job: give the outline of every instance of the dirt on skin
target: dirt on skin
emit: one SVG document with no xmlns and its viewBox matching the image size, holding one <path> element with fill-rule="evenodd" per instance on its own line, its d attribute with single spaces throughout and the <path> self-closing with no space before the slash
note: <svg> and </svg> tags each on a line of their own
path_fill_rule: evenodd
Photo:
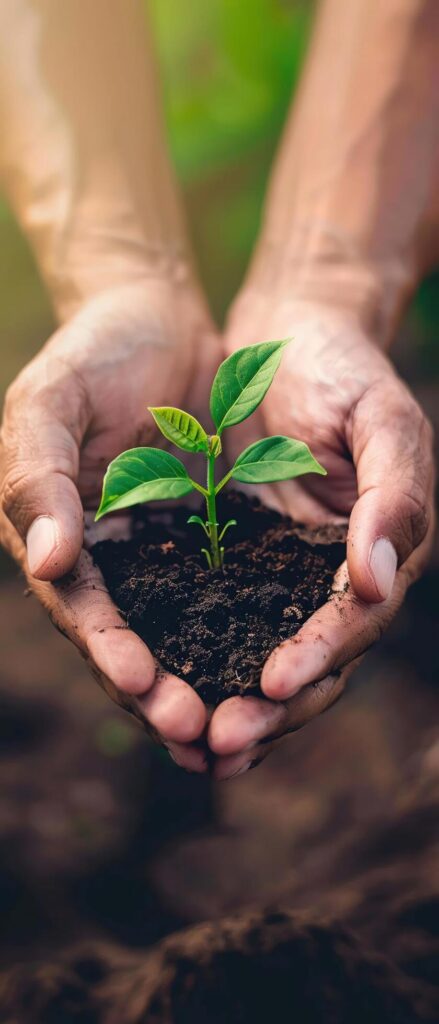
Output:
<svg viewBox="0 0 439 1024">
<path fill-rule="evenodd" d="M 200 549 L 206 541 L 200 527 L 186 524 L 191 510 L 181 507 L 164 511 L 146 507 L 137 523 L 133 539 L 126 541 L 103 541 L 93 547 L 93 556 L 102 573 L 111 595 L 132 629 L 146 642 L 162 666 L 185 680 L 194 687 L 206 703 L 215 706 L 230 696 L 258 693 L 261 670 L 268 656 L 281 642 L 294 635 L 315 610 L 325 603 L 330 595 L 335 572 L 345 556 L 345 528 L 332 526 L 314 530 L 307 529 L 239 492 L 230 492 L 219 502 L 218 512 L 220 524 L 234 517 L 239 525 L 230 528 L 225 539 L 226 553 L 224 570 L 210 571 Z"/>
</svg>

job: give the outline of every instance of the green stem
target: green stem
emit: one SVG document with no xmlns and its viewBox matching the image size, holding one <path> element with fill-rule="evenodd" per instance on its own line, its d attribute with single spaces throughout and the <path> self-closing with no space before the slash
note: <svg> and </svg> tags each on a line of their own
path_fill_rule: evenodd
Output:
<svg viewBox="0 0 439 1024">
<path fill-rule="evenodd" d="M 207 494 L 206 498 L 208 521 L 209 534 L 213 569 L 221 568 L 222 564 L 221 553 L 218 538 L 218 526 L 216 510 L 215 471 L 215 455 L 209 452 L 208 457 L 207 482 Z"/>
<path fill-rule="evenodd" d="M 206 489 L 191 478 L 190 479 L 193 486 L 193 487 L 207 499 L 207 495 L 208 493 Z"/>
<path fill-rule="evenodd" d="M 232 474 L 233 470 L 230 470 L 221 480 L 218 484 L 215 489 L 215 494 L 218 494 L 219 492 L 225 485 L 232 476 Z"/>
</svg>

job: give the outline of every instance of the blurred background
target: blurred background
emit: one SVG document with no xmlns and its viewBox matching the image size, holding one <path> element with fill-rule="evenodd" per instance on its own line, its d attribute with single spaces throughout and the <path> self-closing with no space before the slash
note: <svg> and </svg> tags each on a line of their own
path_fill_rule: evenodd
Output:
<svg viewBox="0 0 439 1024">
<path fill-rule="evenodd" d="M 269 905 L 297 910 L 319 920 L 341 919 L 369 947 L 388 955 L 414 987 L 419 1013 L 428 1013 L 428 996 L 434 979 L 433 942 L 435 885 L 436 786 L 439 769 L 437 722 L 439 554 L 437 543 L 432 563 L 378 649 L 369 653 L 341 704 L 293 738 L 254 773 L 215 789 L 207 779 L 183 775 L 161 751 L 151 746 L 137 725 L 107 701 L 69 645 L 54 631 L 6 557 L 0 555 L 0 729 L 2 770 L 0 785 L 1 964 L 48 960 L 80 940 L 103 942 L 106 949 L 140 950 L 185 926 Z M 171 150 L 184 191 L 201 273 L 217 317 L 221 319 L 242 277 L 257 231 L 267 175 L 291 95 L 296 87 L 312 24 L 312 3 L 287 0 L 191 0 L 192 18 L 176 0 L 152 0 L 150 5 L 160 59 Z M 0 392 L 47 338 L 53 327 L 52 314 L 26 245 L 3 200 L 0 206 Z M 405 319 L 394 352 L 395 361 L 437 427 L 439 419 L 438 277 L 432 276 L 423 283 Z"/>
</svg>

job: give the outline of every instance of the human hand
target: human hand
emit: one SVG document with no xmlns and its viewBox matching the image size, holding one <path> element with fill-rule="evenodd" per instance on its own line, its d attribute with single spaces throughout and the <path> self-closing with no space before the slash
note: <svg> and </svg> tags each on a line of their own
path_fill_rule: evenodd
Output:
<svg viewBox="0 0 439 1024">
<path fill-rule="evenodd" d="M 347 560 L 336 575 L 333 598 L 310 618 L 296 636 L 280 645 L 266 661 L 260 684 L 266 699 L 232 697 L 213 712 L 207 739 L 216 758 L 215 777 L 224 778 L 243 772 L 266 756 L 276 738 L 298 728 L 331 705 L 341 693 L 354 664 L 390 623 L 410 583 L 420 575 L 428 556 L 433 522 L 433 468 L 431 428 L 415 400 L 384 355 L 351 314 L 330 307 L 282 297 L 279 301 L 250 293 L 239 299 L 232 313 L 226 340 L 228 353 L 244 345 L 271 338 L 293 337 L 284 352 L 281 367 L 258 413 L 233 434 L 238 448 L 268 434 L 284 433 L 307 442 L 316 458 L 328 469 L 327 478 L 312 475 L 262 489 L 261 497 L 302 522 L 313 524 L 349 518 Z"/>
<path fill-rule="evenodd" d="M 197 293 L 189 287 L 151 279 L 101 294 L 85 305 L 77 315 L 57 331 L 33 361 L 21 372 L 7 394 L 1 438 L 1 494 L 0 539 L 24 570 L 31 585 L 56 625 L 78 648 L 109 695 L 159 734 L 171 753 L 203 733 L 208 715 L 200 698 L 185 682 L 167 673 L 157 673 L 153 657 L 142 641 L 124 625 L 86 548 L 97 536 L 116 536 L 128 528 L 129 516 L 115 517 L 84 532 L 84 509 L 91 523 L 100 498 L 102 478 L 109 461 L 126 448 L 153 442 L 154 426 L 146 406 L 187 402 L 195 412 L 200 395 L 205 395 L 204 374 L 209 381 L 215 371 L 217 347 L 210 319 Z"/>
</svg>

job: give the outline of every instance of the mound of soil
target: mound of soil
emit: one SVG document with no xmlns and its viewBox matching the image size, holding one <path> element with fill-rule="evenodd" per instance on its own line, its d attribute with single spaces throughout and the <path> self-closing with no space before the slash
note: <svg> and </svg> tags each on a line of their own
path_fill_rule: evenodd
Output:
<svg viewBox="0 0 439 1024">
<path fill-rule="evenodd" d="M 208 571 L 201 549 L 202 528 L 186 525 L 191 510 L 183 507 L 162 511 L 147 506 L 137 521 L 133 539 L 126 541 L 103 541 L 94 546 L 92 554 L 103 575 L 111 595 L 132 629 L 145 641 L 163 667 L 189 682 L 207 703 L 215 706 L 230 696 L 259 693 L 260 671 L 270 652 L 282 641 L 294 635 L 310 615 L 328 599 L 335 572 L 345 556 L 344 528 L 331 526 L 311 531 L 239 492 L 229 492 L 219 503 L 218 513 L 221 524 L 234 517 L 239 524 L 227 532 L 224 570 Z"/>
<path fill-rule="evenodd" d="M 404 977 L 382 957 L 370 953 L 351 932 L 334 923 L 326 925 L 301 920 L 290 913 L 275 910 L 256 912 L 188 928 L 145 951 L 124 951 L 101 944 L 71 951 L 68 956 L 53 962 L 19 966 L 0 976 L 0 1008 L 12 1024 L 106 1024 L 230 1024 L 264 1024 L 268 1021 L 298 1021 L 305 1024 L 416 1024 L 420 1020 L 406 992 Z"/>
</svg>

